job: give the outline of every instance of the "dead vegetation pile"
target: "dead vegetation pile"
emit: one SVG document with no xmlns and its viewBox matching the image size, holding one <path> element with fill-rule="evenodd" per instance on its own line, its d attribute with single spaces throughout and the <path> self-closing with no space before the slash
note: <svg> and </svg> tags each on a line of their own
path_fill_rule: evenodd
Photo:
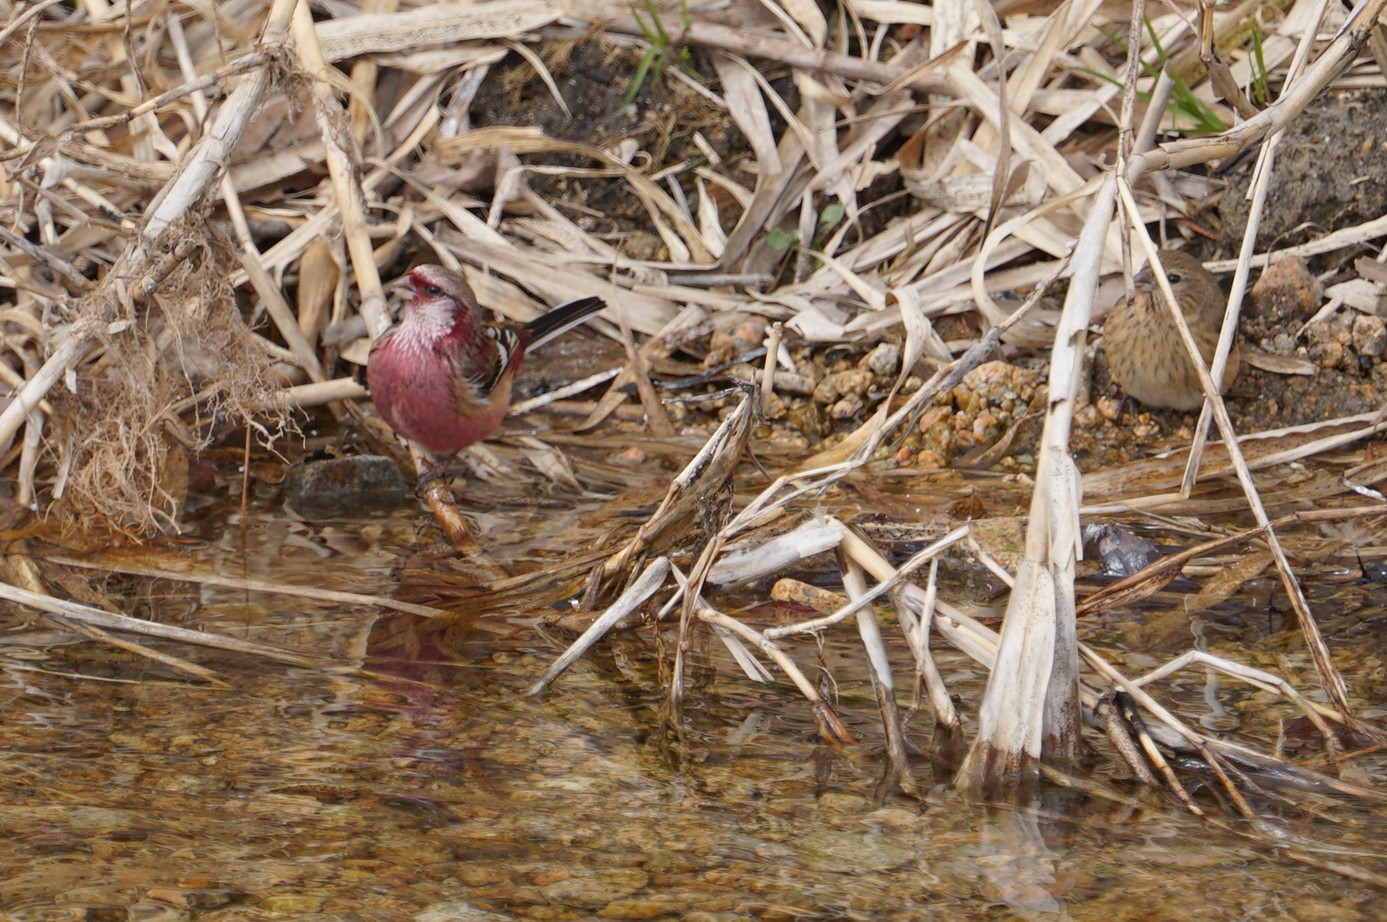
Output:
<svg viewBox="0 0 1387 922">
<path fill-rule="evenodd" d="M 1347 10 L 1326 0 L 1165 5 L 1113 12 L 1095 0 L 1049 5 L 902 2 L 738 4 L 710 9 L 515 0 L 417 5 L 328 3 L 320 21 L 295 0 L 183 8 L 1 3 L 0 61 L 8 70 L 0 117 L 5 358 L 0 367 L 12 394 L 0 422 L 18 502 L 134 534 L 176 522 L 183 455 L 227 423 L 274 437 L 290 408 L 329 405 L 345 416 L 370 339 L 389 325 L 381 274 L 421 260 L 462 267 L 486 307 L 517 317 L 578 295 L 600 295 L 639 337 L 587 422 L 600 423 L 636 392 L 654 432 L 670 425 L 645 379 L 647 363 L 707 334 L 713 315 L 740 310 L 772 324 L 764 368 L 652 518 L 604 564 L 592 598 L 618 596 L 583 643 L 656 597 L 686 632 L 706 624 L 757 682 L 777 666 L 812 700 L 826 737 L 848 739 L 831 708 L 776 641 L 853 620 L 862 634 L 903 788 L 909 786 L 900 716 L 871 599 L 891 600 L 940 727 L 955 733 L 961 722 L 928 649 L 935 632 L 994 671 L 978 739 L 960 780 L 984 787 L 1048 758 L 1073 762 L 1083 714 L 1118 727 L 1117 691 L 1160 720 L 1162 745 L 1199 751 L 1244 809 L 1232 766 L 1263 757 L 1194 731 L 1074 637 L 1080 514 L 1147 508 L 1189 514 L 1199 477 L 1231 476 L 1257 526 L 1228 539 L 1278 575 L 1312 656 L 1317 703 L 1265 672 L 1219 667 L 1296 702 L 1336 752 L 1342 738 L 1374 739 L 1335 668 L 1277 535 L 1305 520 L 1271 522 L 1254 473 L 1330 450 L 1347 451 L 1382 428 L 1377 417 L 1357 417 L 1265 438 L 1245 454 L 1221 399 L 1207 402 L 1189 453 L 1153 477 L 1120 470 L 1081 480 L 1068 452 L 1098 278 L 1152 258 L 1152 231 L 1172 235 L 1211 186 L 1208 167 L 1249 152 L 1259 155 L 1249 232 L 1235 267 L 1233 318 L 1253 261 L 1256 219 L 1273 183 L 1277 134 L 1331 85 L 1382 85 L 1381 0 Z M 1006 619 L 1000 635 L 940 599 L 933 577 L 940 551 L 969 537 L 964 523 L 899 569 L 840 521 L 815 519 L 816 498 L 916 426 L 931 402 L 987 359 L 1052 340 L 1048 405 L 1026 545 Z M 785 336 L 820 343 L 900 340 L 900 375 L 856 429 L 737 509 L 728 498 L 758 412 L 773 408 Z M 848 604 L 827 617 L 766 630 L 717 610 L 714 589 L 768 576 L 808 550 L 839 552 Z M 584 141 L 478 110 L 476 99 L 518 98 L 516 84 L 547 95 L 568 120 L 594 122 Z M 1348 478 L 1317 500 L 1369 523 L 1349 541 L 1367 544 L 1381 507 Z M 595 46 L 602 87 L 572 113 L 565 70 Z M 1378 218 L 1316 237 L 1297 252 L 1322 254 L 1387 234 Z M 656 90 L 667 83 L 723 117 L 681 121 Z M 1160 561 L 1130 580 L 1127 601 L 1175 575 Z M 985 332 L 966 342 L 939 332 L 960 314 Z M 1061 276 L 1070 279 L 1063 312 L 1039 298 Z M 1201 462 L 1208 426 L 1218 425 L 1222 454 Z M 1133 770 L 1184 793 L 1169 772 L 1158 781 L 1132 749 Z M 501 66 L 530 70 L 526 80 L 495 86 Z M 677 711 L 682 686 L 676 661 L 670 699 Z"/>
</svg>

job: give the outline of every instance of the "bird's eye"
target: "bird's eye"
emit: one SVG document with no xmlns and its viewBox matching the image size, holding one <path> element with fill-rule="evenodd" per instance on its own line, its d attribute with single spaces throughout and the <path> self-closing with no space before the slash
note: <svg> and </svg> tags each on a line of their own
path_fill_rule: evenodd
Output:
<svg viewBox="0 0 1387 922">
<path fill-rule="evenodd" d="M 1167 272 L 1167 278 L 1171 285 L 1179 284 L 1183 279 L 1183 275 L 1178 272 Z"/>
<path fill-rule="evenodd" d="M 441 287 L 437 285 L 429 284 L 431 285 L 426 286 L 424 290 L 425 294 L 430 297 L 437 297 L 443 294 Z"/>
</svg>

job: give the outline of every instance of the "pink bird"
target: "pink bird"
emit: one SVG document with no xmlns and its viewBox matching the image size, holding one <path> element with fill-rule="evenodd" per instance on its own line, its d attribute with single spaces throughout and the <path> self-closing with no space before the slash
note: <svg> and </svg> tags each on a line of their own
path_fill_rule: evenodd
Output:
<svg viewBox="0 0 1387 922">
<path fill-rule="evenodd" d="M 569 302 L 525 324 L 495 324 L 483 320 L 472 290 L 461 275 L 437 265 L 422 265 L 408 273 L 407 284 L 412 293 L 401 322 L 375 342 L 368 357 L 367 382 L 378 413 L 397 433 L 422 445 L 446 461 L 461 450 L 487 437 L 499 427 L 511 404 L 513 384 L 526 352 L 582 323 L 606 306 L 601 299 L 590 297 Z"/>
</svg>

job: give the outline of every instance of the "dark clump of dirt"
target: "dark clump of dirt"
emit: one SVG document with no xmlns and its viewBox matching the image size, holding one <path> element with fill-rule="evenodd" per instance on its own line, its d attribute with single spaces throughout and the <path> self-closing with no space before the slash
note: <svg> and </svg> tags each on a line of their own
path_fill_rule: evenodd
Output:
<svg viewBox="0 0 1387 922">
<path fill-rule="evenodd" d="M 748 160 L 747 183 L 756 179 L 747 144 L 726 111 L 668 71 L 681 66 L 691 74 L 711 71 L 711 65 L 694 56 L 687 62 L 669 62 L 657 74 L 652 67 L 629 103 L 625 100 L 636 78 L 642 56 L 636 52 L 600 40 L 550 42 L 539 49 L 568 109 L 562 106 L 528 61 L 513 59 L 500 68 L 498 78 L 484 81 L 470 110 L 476 126 L 539 127 L 546 136 L 613 151 L 634 142 L 648 174 L 670 169 L 687 196 L 697 194 L 692 182 L 693 167 L 708 161 L 708 151 L 726 161 Z M 644 205 L 623 179 L 585 176 L 580 183 L 560 175 L 531 177 L 532 188 L 633 258 L 659 260 L 669 258 L 658 239 L 649 232 L 650 221 Z M 590 169 L 595 164 L 575 154 L 530 157 L 533 162 Z"/>
<path fill-rule="evenodd" d="M 1257 246 L 1259 251 L 1290 246 L 1323 236 L 1327 232 L 1380 217 L 1387 212 L 1387 103 L 1387 90 L 1374 89 L 1322 94 L 1303 114 L 1290 124 L 1276 154 L 1274 190 L 1258 229 Z M 1246 228 L 1249 204 L 1245 199 L 1256 157 L 1243 158 L 1229 175 L 1229 188 L 1220 205 L 1224 242 L 1231 250 L 1236 248 Z"/>
</svg>

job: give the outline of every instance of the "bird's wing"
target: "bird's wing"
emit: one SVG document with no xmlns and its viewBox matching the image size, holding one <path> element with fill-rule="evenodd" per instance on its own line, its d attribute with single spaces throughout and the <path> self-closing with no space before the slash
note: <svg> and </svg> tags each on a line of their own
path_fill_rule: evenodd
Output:
<svg viewBox="0 0 1387 922">
<path fill-rule="evenodd" d="M 513 328 L 487 326 L 482 329 L 483 336 L 477 344 L 480 348 L 451 356 L 457 373 L 454 378 L 455 401 L 460 405 L 484 406 L 490 403 L 493 395 L 511 372 L 520 346 L 519 336 Z"/>
<path fill-rule="evenodd" d="M 496 350 L 496 364 L 486 385 L 486 393 L 491 393 L 500 383 L 503 377 L 511 373 L 520 358 L 524 348 L 520 333 L 516 328 L 508 326 L 489 326 L 484 329 L 488 337 L 495 342 Z"/>
</svg>

